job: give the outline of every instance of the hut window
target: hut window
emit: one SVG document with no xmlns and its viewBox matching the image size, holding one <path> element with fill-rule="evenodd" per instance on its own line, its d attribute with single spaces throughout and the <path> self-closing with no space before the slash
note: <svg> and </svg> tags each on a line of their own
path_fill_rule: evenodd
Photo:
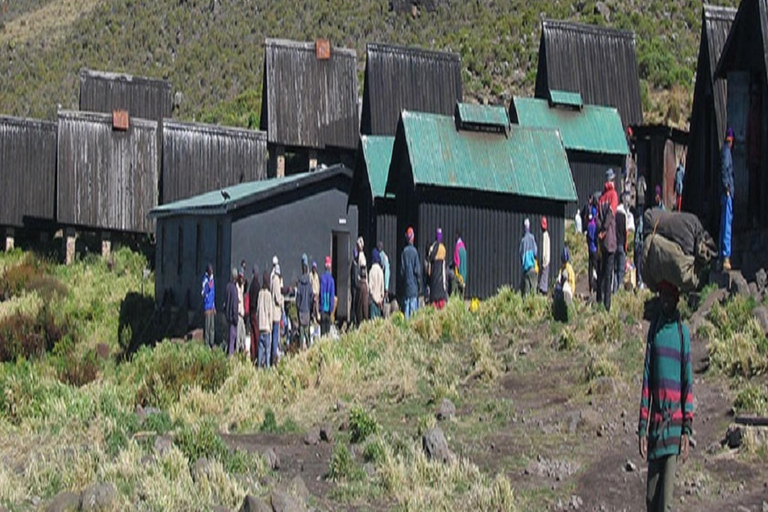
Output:
<svg viewBox="0 0 768 512">
<path fill-rule="evenodd" d="M 183 228 L 179 225 L 178 232 L 178 240 L 177 263 L 177 275 L 182 275 L 183 259 Z"/>
</svg>

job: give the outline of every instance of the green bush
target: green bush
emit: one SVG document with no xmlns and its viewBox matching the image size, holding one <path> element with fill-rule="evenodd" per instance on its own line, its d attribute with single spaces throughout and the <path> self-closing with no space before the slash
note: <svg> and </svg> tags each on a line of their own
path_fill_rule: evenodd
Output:
<svg viewBox="0 0 768 512">
<path fill-rule="evenodd" d="M 226 462 L 228 454 L 228 450 L 224 442 L 215 429 L 212 423 L 206 422 L 196 428 L 187 427 L 181 430 L 177 435 L 175 439 L 175 443 L 188 460 L 189 464 L 194 464 L 199 458 L 206 458 L 210 460 L 218 460 L 222 462 Z"/>
<path fill-rule="evenodd" d="M 380 440 L 376 440 L 366 445 L 363 454 L 364 461 L 372 463 L 376 465 L 380 465 L 384 461 L 386 454 L 385 448 L 383 444 Z"/>
<path fill-rule="evenodd" d="M 146 415 L 142 423 L 142 429 L 153 432 L 161 435 L 173 429 L 174 426 L 172 421 L 168 412 L 164 411 L 161 411 Z"/>
<path fill-rule="evenodd" d="M 339 482 L 348 481 L 358 481 L 364 479 L 364 474 L 363 469 L 356 465 L 349 450 L 346 445 L 340 443 L 335 446 L 330 460 L 328 478 L 333 481 Z"/>
<path fill-rule="evenodd" d="M 287 418 L 282 425 L 278 425 L 274 412 L 270 407 L 265 412 L 265 416 L 259 428 L 259 432 L 270 433 L 284 433 L 297 432 L 299 429 L 297 424 L 291 418 Z"/>
<path fill-rule="evenodd" d="M 75 330 L 68 320 L 59 320 L 47 303 L 35 314 L 31 314 L 19 312 L 0 320 L 0 362 L 14 361 L 20 358 L 38 358 L 54 348 L 57 343 L 66 337 L 75 338 Z"/>
<path fill-rule="evenodd" d="M 230 371 L 226 356 L 222 351 L 209 349 L 200 343 L 181 343 L 166 342 L 158 344 L 155 348 L 142 347 L 130 363 L 128 371 L 133 374 L 133 379 L 138 385 L 136 402 L 144 406 L 150 405 L 166 409 L 178 400 L 183 390 L 196 385 L 207 391 L 216 391 L 228 377 Z"/>
<path fill-rule="evenodd" d="M 750 384 L 748 385 L 738 393 L 734 401 L 734 408 L 739 412 L 743 412 L 752 413 L 760 415 L 765 414 L 768 407 L 768 396 L 765 391 L 758 386 Z"/>
<path fill-rule="evenodd" d="M 585 368 L 584 376 L 586 381 L 589 382 L 602 377 L 616 377 L 619 373 L 618 367 L 611 361 L 601 356 L 593 355 L 589 360 Z"/>
<path fill-rule="evenodd" d="M 377 433 L 380 428 L 374 417 L 361 408 L 357 407 L 350 411 L 349 425 L 350 427 L 351 442 L 356 443 L 362 442 L 370 436 Z"/>
<path fill-rule="evenodd" d="M 56 358 L 54 363 L 57 371 L 57 378 L 62 382 L 69 385 L 77 387 L 81 387 L 94 381 L 99 376 L 99 367 L 97 355 L 95 350 L 91 349 L 86 350 L 82 356 L 78 355 L 74 349 L 70 348 Z"/>
<path fill-rule="evenodd" d="M 709 347 L 710 361 L 713 367 L 730 376 L 751 377 L 764 374 L 768 369 L 768 340 L 756 319 L 750 318 L 741 330 L 737 332 L 730 332 L 730 329 L 721 330 L 710 343 Z M 727 336 L 723 337 L 722 332 L 729 332 Z"/>
</svg>

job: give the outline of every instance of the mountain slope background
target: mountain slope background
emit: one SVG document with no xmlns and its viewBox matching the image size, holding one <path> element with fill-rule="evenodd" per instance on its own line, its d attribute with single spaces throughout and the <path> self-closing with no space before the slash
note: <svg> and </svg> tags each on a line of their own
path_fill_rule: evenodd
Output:
<svg viewBox="0 0 768 512">
<path fill-rule="evenodd" d="M 665 122 L 684 128 L 690 109 L 699 43 L 702 2 L 689 0 L 616 0 L 603 2 L 550 0 L 430 0 L 431 11 L 417 4 L 398 12 L 389 0 L 9 0 L 0 3 L 0 114 L 49 118 L 55 117 L 57 107 L 78 108 L 79 71 L 82 67 L 169 79 L 173 83 L 175 118 L 257 128 L 260 113 L 264 38 L 275 37 L 302 40 L 329 38 L 333 45 L 356 48 L 361 89 L 366 42 L 383 42 L 454 51 L 461 54 L 465 97 L 482 102 L 508 104 L 512 95 L 531 95 L 534 89 L 541 17 L 570 20 L 636 31 L 646 122 Z M 719 0 L 711 3 L 736 6 L 738 0 Z"/>
</svg>

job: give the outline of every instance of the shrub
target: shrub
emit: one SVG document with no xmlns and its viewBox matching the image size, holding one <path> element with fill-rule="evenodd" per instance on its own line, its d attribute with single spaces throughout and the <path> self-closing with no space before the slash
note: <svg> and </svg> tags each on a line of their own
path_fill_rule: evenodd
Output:
<svg viewBox="0 0 768 512">
<path fill-rule="evenodd" d="M 187 459 L 190 464 L 194 464 L 198 459 L 203 458 L 225 462 L 228 454 L 228 450 L 224 442 L 215 430 L 214 426 L 209 421 L 201 425 L 197 428 L 188 427 L 181 430 L 177 435 L 175 439 L 175 443 Z"/>
<path fill-rule="evenodd" d="M 721 328 L 710 343 L 709 351 L 711 364 L 722 372 L 729 376 L 735 376 L 750 377 L 762 374 L 768 369 L 768 340 L 756 319 L 750 318 L 739 331 L 733 332 L 734 326 L 726 328 Z M 725 337 L 722 333 L 728 333 Z"/>
<path fill-rule="evenodd" d="M 622 328 L 620 320 L 616 315 L 606 314 L 597 314 L 590 329 L 589 340 L 591 344 L 598 345 L 605 343 L 613 343 L 620 339 L 622 332 Z"/>
<path fill-rule="evenodd" d="M 574 329 L 564 328 L 561 331 L 556 343 L 557 350 L 564 351 L 570 351 L 576 348 L 577 344 L 577 341 L 575 336 Z"/>
<path fill-rule="evenodd" d="M 379 426 L 374 417 L 358 406 L 350 411 L 350 417 L 349 421 L 351 440 L 354 443 L 358 443 L 363 441 L 371 435 L 376 434 L 379 430 Z"/>
<path fill-rule="evenodd" d="M 27 256 L 20 264 L 10 267 L 0 278 L 0 299 L 7 300 L 25 293 L 35 291 L 46 302 L 58 297 L 66 296 L 68 289 L 62 282 L 48 274 L 48 266 L 43 262 L 31 256 Z"/>
<path fill-rule="evenodd" d="M 346 445 L 339 443 L 334 448 L 330 461 L 328 478 L 336 482 L 349 481 L 357 481 L 364 479 L 364 473 L 362 469 L 356 465 L 349 450 Z"/>
<path fill-rule="evenodd" d="M 97 379 L 99 372 L 99 368 L 96 351 L 92 349 L 87 350 L 82 356 L 78 356 L 74 349 L 70 349 L 56 359 L 57 378 L 63 383 L 77 387 L 81 387 Z"/>
<path fill-rule="evenodd" d="M 378 465 L 384 461 L 386 454 L 385 448 L 381 440 L 376 440 L 366 445 L 363 453 L 363 457 L 365 461 Z"/>
<path fill-rule="evenodd" d="M 226 356 L 222 351 L 209 349 L 200 343 L 189 343 L 185 344 L 166 342 L 158 345 L 154 348 L 142 347 L 130 365 L 134 378 L 139 385 L 135 401 L 143 406 L 150 405 L 166 409 L 178 400 L 182 391 L 186 388 L 196 385 L 209 392 L 215 391 L 222 385 L 229 375 L 230 371 Z"/>
<path fill-rule="evenodd" d="M 161 435 L 171 430 L 174 426 L 169 414 L 165 411 L 160 411 L 147 415 L 142 422 L 142 428 L 145 430 L 154 432 Z"/>
<path fill-rule="evenodd" d="M 755 385 L 749 385 L 738 393 L 734 401 L 734 408 L 740 412 L 747 412 L 761 415 L 766 413 L 768 406 L 768 397 L 763 389 Z"/>
<path fill-rule="evenodd" d="M 501 363 L 487 336 L 481 336 L 472 340 L 470 347 L 471 362 L 473 369 L 473 376 L 484 381 L 491 381 L 496 379 L 501 373 Z"/>
<path fill-rule="evenodd" d="M 601 356 L 593 355 L 588 362 L 585 368 L 585 381 L 590 382 L 601 377 L 616 377 L 619 373 L 618 367 L 611 361 Z"/>
<path fill-rule="evenodd" d="M 51 350 L 61 340 L 66 336 L 74 336 L 74 329 L 68 321 L 57 319 L 48 305 L 44 304 L 42 308 L 35 314 L 19 312 L 0 320 L 0 362 L 13 361 L 21 357 L 28 358 L 40 357 L 46 352 Z"/>
<path fill-rule="evenodd" d="M 282 425 L 278 424 L 273 410 L 269 407 L 265 412 L 264 420 L 262 422 L 259 428 L 259 432 L 270 433 L 283 433 L 296 432 L 299 430 L 298 426 L 292 418 L 287 418 Z"/>
</svg>

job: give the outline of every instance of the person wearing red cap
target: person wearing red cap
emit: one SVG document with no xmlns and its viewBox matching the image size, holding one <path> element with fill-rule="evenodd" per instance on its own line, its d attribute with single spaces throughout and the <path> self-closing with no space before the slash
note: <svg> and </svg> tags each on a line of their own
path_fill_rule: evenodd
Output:
<svg viewBox="0 0 768 512">
<path fill-rule="evenodd" d="M 658 285 L 660 311 L 649 328 L 646 349 L 638 428 L 639 452 L 642 459 L 647 459 L 649 464 L 646 499 L 647 510 L 661 512 L 671 509 L 672 504 L 675 474 L 678 457 L 685 463 L 689 454 L 689 438 L 691 434 L 694 411 L 693 385 L 689 328 L 682 323 L 678 309 L 679 289 L 666 281 Z"/>
<path fill-rule="evenodd" d="M 335 299 L 336 293 L 335 286 L 335 282 L 331 272 L 331 259 L 328 255 L 325 259 L 325 272 L 320 279 L 320 292 L 319 305 L 321 320 L 321 335 L 326 335 L 330 332 L 331 318 L 335 305 Z"/>
<path fill-rule="evenodd" d="M 546 295 L 548 292 L 549 279 L 550 251 L 550 239 L 548 231 L 548 225 L 546 216 L 542 216 L 541 220 L 542 238 L 542 247 L 538 289 L 541 294 Z"/>
</svg>

